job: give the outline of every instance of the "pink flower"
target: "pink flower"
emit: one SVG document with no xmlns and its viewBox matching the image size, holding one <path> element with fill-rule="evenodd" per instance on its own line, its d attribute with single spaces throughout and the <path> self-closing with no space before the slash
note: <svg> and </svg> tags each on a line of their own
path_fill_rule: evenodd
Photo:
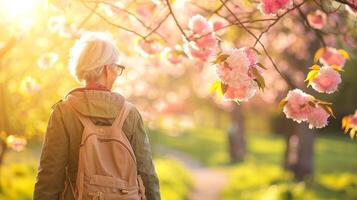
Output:
<svg viewBox="0 0 357 200">
<path fill-rule="evenodd" d="M 173 64 L 177 64 L 181 62 L 184 58 L 182 50 L 180 46 L 178 45 L 175 46 L 170 48 L 165 48 L 164 52 L 163 52 L 169 62 Z"/>
<path fill-rule="evenodd" d="M 35 93 L 40 91 L 41 89 L 41 87 L 36 80 L 35 80 L 31 77 L 29 76 L 27 77 L 23 80 L 21 82 L 21 87 L 23 90 L 24 91 L 28 93 Z"/>
<path fill-rule="evenodd" d="M 344 66 L 346 59 L 337 49 L 330 47 L 328 47 L 323 50 L 323 53 L 319 61 L 325 65 L 330 65 L 328 66 L 336 65 L 342 67 Z"/>
<path fill-rule="evenodd" d="M 318 29 L 322 29 L 326 22 L 326 14 L 320 10 L 316 10 L 315 12 L 311 13 L 308 14 L 307 18 L 309 23 L 313 28 Z"/>
<path fill-rule="evenodd" d="M 11 148 L 16 151 L 22 151 L 25 147 L 27 143 L 27 140 L 25 138 L 19 137 L 13 135 L 9 135 L 6 139 L 7 146 Z"/>
<path fill-rule="evenodd" d="M 221 81 L 235 88 L 239 88 L 242 83 L 253 80 L 254 79 L 249 76 L 249 71 L 250 61 L 247 54 L 246 53 L 245 48 L 239 48 L 241 49 L 233 48 L 224 52 L 224 53 L 229 55 L 225 62 L 220 63 L 217 67 L 217 74 Z"/>
<path fill-rule="evenodd" d="M 229 100 L 233 100 L 236 99 L 240 101 L 246 101 L 255 95 L 256 92 L 258 88 L 257 84 L 255 81 L 251 81 L 247 83 L 249 84 L 238 86 L 240 87 L 236 88 L 229 86 L 228 87 L 225 94 L 224 95 L 225 98 Z"/>
<path fill-rule="evenodd" d="M 185 52 L 190 56 L 194 57 L 199 58 L 202 60 L 207 60 L 207 58 L 211 56 L 215 51 L 218 44 L 218 41 L 216 37 L 214 32 L 212 23 L 208 22 L 205 18 L 200 15 L 195 15 L 190 19 L 189 24 L 189 41 L 185 41 Z"/>
<path fill-rule="evenodd" d="M 216 21 L 213 23 L 213 27 L 214 31 L 216 31 L 222 29 L 225 25 L 225 23 L 221 21 Z"/>
<path fill-rule="evenodd" d="M 283 109 L 283 111 L 288 119 L 289 118 L 290 118 L 299 123 L 307 120 L 312 108 L 309 104 L 309 101 L 313 101 L 313 97 L 310 95 L 305 93 L 299 89 L 290 90 L 286 98 L 287 103 L 285 105 Z"/>
<path fill-rule="evenodd" d="M 144 40 L 140 40 L 139 45 L 144 52 L 148 54 L 153 54 L 158 53 L 161 49 L 162 48 L 160 44 L 157 42 L 153 40 L 146 41 Z"/>
<path fill-rule="evenodd" d="M 193 31 L 194 34 L 201 34 L 208 33 L 212 28 L 211 26 L 203 16 L 199 15 L 196 15 L 192 17 L 189 22 L 189 29 Z"/>
<path fill-rule="evenodd" d="M 329 115 L 324 109 L 319 106 L 315 107 L 308 116 L 308 120 L 309 126 L 310 129 L 315 128 L 321 128 L 325 127 L 328 123 L 328 119 Z"/>
<path fill-rule="evenodd" d="M 172 54 L 168 59 L 172 64 L 177 64 L 181 62 L 182 62 L 183 58 L 183 56 L 181 55 L 176 55 Z"/>
<path fill-rule="evenodd" d="M 267 14 L 274 14 L 278 12 L 280 10 L 285 9 L 291 5 L 292 1 L 290 0 L 261 0 L 261 2 L 259 6 L 259 10 L 260 9 L 262 13 Z"/>
<path fill-rule="evenodd" d="M 202 60 L 208 60 L 206 59 L 212 55 L 214 51 L 212 49 L 206 48 L 201 49 L 196 46 L 191 44 L 191 46 L 190 44 L 188 48 L 189 54 L 193 57 L 194 57 L 198 58 Z"/>
<path fill-rule="evenodd" d="M 141 5 L 143 6 L 139 6 L 136 8 L 136 12 L 144 18 L 150 18 L 151 15 L 152 17 L 152 9 L 150 7 L 146 6 L 145 6 Z"/>
<path fill-rule="evenodd" d="M 59 56 L 58 55 L 58 54 L 51 52 L 47 52 L 49 53 L 42 54 L 38 60 L 37 63 L 39 67 L 40 68 L 42 69 L 46 69 L 52 67 L 57 61 Z"/>
<path fill-rule="evenodd" d="M 196 40 L 196 43 L 197 47 L 202 48 L 212 48 L 216 47 L 217 43 L 217 40 L 215 36 L 211 34 L 208 35 L 203 37 L 202 37 Z"/>
<path fill-rule="evenodd" d="M 256 51 L 255 53 L 252 49 L 248 48 L 245 48 L 244 50 L 246 55 L 247 55 L 249 62 L 250 65 L 253 65 L 257 63 L 257 56 Z"/>
<path fill-rule="evenodd" d="M 228 56 L 224 61 L 216 65 L 218 78 L 224 83 L 228 85 L 227 91 L 224 95 L 226 99 L 232 100 L 236 99 L 240 101 L 246 101 L 253 97 L 258 89 L 258 85 L 254 79 L 256 78 L 251 75 L 250 69 L 253 68 L 257 61 L 257 57 L 255 53 L 248 48 L 244 47 L 239 49 L 235 48 L 225 50 L 221 53 Z"/>
<path fill-rule="evenodd" d="M 331 67 L 327 66 L 325 66 L 319 69 L 317 77 L 313 78 L 312 81 L 312 87 L 317 91 L 321 93 L 327 93 L 329 94 L 334 92 L 337 90 L 338 86 L 341 83 L 341 79 L 340 74 Z"/>
</svg>

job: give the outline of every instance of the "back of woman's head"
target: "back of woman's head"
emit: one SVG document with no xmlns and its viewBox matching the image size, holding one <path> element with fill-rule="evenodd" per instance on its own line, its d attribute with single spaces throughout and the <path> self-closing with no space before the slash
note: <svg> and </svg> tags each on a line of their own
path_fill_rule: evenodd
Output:
<svg viewBox="0 0 357 200">
<path fill-rule="evenodd" d="M 73 47 L 71 48 L 70 53 L 69 68 L 72 75 L 80 82 L 85 81 L 90 82 L 97 81 L 100 77 L 102 73 L 103 69 L 105 65 L 109 65 L 115 63 L 119 63 L 120 59 L 120 55 L 114 43 L 110 34 L 101 32 L 87 32 L 82 35 L 80 39 L 76 41 Z"/>
</svg>

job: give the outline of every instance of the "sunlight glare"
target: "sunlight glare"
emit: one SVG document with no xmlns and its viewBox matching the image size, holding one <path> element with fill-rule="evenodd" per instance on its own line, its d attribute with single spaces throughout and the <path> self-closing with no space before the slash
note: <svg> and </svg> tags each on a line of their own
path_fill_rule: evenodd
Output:
<svg viewBox="0 0 357 200">
<path fill-rule="evenodd" d="M 43 0 L 0 0 L 0 9 L 1 17 L 6 21 L 12 23 L 14 23 L 21 26 L 30 26 L 33 22 L 34 18 L 37 13 L 36 12 L 39 6 Z"/>
</svg>

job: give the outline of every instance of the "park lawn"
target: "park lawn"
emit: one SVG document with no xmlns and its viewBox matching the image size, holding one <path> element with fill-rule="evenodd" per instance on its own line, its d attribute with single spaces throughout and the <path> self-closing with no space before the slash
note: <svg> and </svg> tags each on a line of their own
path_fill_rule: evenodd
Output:
<svg viewBox="0 0 357 200">
<path fill-rule="evenodd" d="M 226 149 L 226 136 L 223 131 L 212 129 L 195 128 L 184 132 L 176 136 L 170 136 L 161 131 L 149 131 L 150 141 L 154 150 L 154 160 L 160 181 L 163 199 L 176 200 L 185 199 L 189 193 L 192 186 L 192 177 L 182 164 L 168 158 L 160 156 L 160 152 L 155 150 L 158 144 L 177 149 L 190 154 L 207 166 L 218 166 L 230 173 L 228 183 L 222 194 L 222 199 L 226 200 L 235 199 L 263 199 L 263 197 L 273 199 L 357 199 L 357 161 L 355 157 L 357 150 L 356 142 L 342 137 L 318 135 L 315 157 L 316 171 L 315 182 L 305 184 L 292 181 L 291 174 L 284 172 L 281 168 L 282 156 L 285 144 L 283 138 L 277 135 L 254 133 L 247 134 L 247 138 L 249 154 L 245 162 L 233 165 L 228 164 L 228 157 Z M 40 152 L 41 144 L 30 144 L 26 150 L 22 152 L 9 151 L 6 155 L 4 165 L 1 172 L 1 181 L 0 200 L 11 199 L 31 199 Z"/>
<path fill-rule="evenodd" d="M 152 131 L 151 143 L 155 143 L 164 144 L 172 148 L 178 149 L 190 154 L 208 166 L 216 166 L 223 167 L 229 174 L 228 184 L 222 194 L 222 199 L 226 200 L 235 199 L 345 199 L 357 199 L 357 159 L 356 161 L 357 146 L 356 142 L 345 137 L 329 136 L 319 133 L 316 141 L 315 152 L 315 181 L 306 183 L 297 183 L 293 181 L 292 175 L 282 170 L 281 166 L 285 145 L 284 140 L 281 136 L 269 134 L 255 133 L 251 133 L 247 134 L 247 141 L 249 154 L 244 162 L 239 164 L 229 165 L 229 159 L 226 149 L 226 136 L 224 132 L 220 130 L 195 128 L 190 130 L 185 131 L 175 136 L 171 136 L 163 133 L 163 131 Z"/>
<path fill-rule="evenodd" d="M 1 170 L 1 174 L 0 179 L 1 183 L 0 192 L 0 200 L 31 200 L 35 183 L 35 179 L 41 148 L 41 144 L 30 144 L 24 151 L 20 152 L 9 151 L 6 155 L 4 164 Z M 159 179 L 160 183 L 161 194 L 163 199 L 178 200 L 184 199 L 189 195 L 193 182 L 190 172 L 180 163 L 174 160 L 161 156 L 155 156 L 154 161 Z"/>
</svg>

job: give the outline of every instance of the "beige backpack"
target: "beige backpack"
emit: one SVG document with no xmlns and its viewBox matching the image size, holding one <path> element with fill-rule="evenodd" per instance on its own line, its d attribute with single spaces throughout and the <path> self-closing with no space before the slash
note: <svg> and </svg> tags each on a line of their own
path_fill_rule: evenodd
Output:
<svg viewBox="0 0 357 200">
<path fill-rule="evenodd" d="M 82 138 L 79 151 L 79 158 L 76 184 L 73 189 L 70 179 L 69 182 L 73 195 L 76 200 L 146 200 L 145 195 L 145 189 L 141 177 L 137 173 L 136 159 L 132 148 L 125 134 L 122 130 L 123 123 L 131 107 L 130 102 L 124 101 L 124 105 L 120 113 L 114 121 L 111 126 L 99 126 L 94 124 L 89 118 L 84 116 L 72 107 L 84 127 Z"/>
</svg>

